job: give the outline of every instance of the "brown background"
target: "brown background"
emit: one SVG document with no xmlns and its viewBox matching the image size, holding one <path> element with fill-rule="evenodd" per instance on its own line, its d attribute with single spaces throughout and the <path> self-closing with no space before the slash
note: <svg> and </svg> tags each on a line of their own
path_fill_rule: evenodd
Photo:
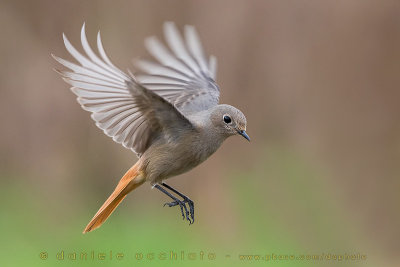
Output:
<svg viewBox="0 0 400 267">
<path fill-rule="evenodd" d="M 348 248 L 368 254 L 369 260 L 381 266 L 398 264 L 400 232 L 400 181 L 400 1 L 109 1 L 0 1 L 1 40 L 0 45 L 0 116 L 1 126 L 0 153 L 0 171 L 2 192 L 19 195 L 12 201 L 15 209 L 39 198 L 50 205 L 45 214 L 34 221 L 40 232 L 43 222 L 51 220 L 46 227 L 66 227 L 78 210 L 84 214 L 75 225 L 82 227 L 109 193 L 119 178 L 136 160 L 134 155 L 104 135 L 97 129 L 87 113 L 80 109 L 68 87 L 52 69 L 59 66 L 50 56 L 50 52 L 71 60 L 62 43 L 62 31 L 80 50 L 79 35 L 82 23 L 86 21 L 88 38 L 94 47 L 97 30 L 101 29 L 104 46 L 114 63 L 122 69 L 132 68 L 131 59 L 146 55 L 143 44 L 144 37 L 155 34 L 161 37 L 162 23 L 167 20 L 175 21 L 179 27 L 187 24 L 196 25 L 206 51 L 218 57 L 217 80 L 221 88 L 221 102 L 234 105 L 246 113 L 251 144 L 239 138 L 232 138 L 205 164 L 170 182 L 198 202 L 198 225 L 215 237 L 234 242 L 247 228 L 238 220 L 242 216 L 232 199 L 240 203 L 247 190 L 261 198 L 247 207 L 252 215 L 263 214 L 283 227 L 301 249 L 334 249 Z M 174 221 L 178 215 L 160 208 L 166 198 L 143 187 L 112 217 L 127 214 L 125 220 L 132 222 L 138 201 L 143 203 L 141 208 L 156 217 L 171 216 L 164 220 Z M 331 239 L 313 237 L 315 230 L 332 233 Z M 52 220 L 53 216 L 59 217 L 62 222 Z M 106 227 L 112 228 L 112 218 Z"/>
</svg>

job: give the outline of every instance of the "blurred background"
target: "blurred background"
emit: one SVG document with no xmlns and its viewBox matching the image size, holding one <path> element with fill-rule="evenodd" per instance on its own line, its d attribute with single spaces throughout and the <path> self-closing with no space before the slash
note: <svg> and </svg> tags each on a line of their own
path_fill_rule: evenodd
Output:
<svg viewBox="0 0 400 267">
<path fill-rule="evenodd" d="M 367 260 L 328 260 L 268 261 L 270 265 L 297 266 L 302 265 L 399 266 L 400 234 L 400 89 L 400 1 L 352 1 L 238 1 L 104 1 L 4 1 L 0 3 L 1 40 L 0 45 L 0 118 L 1 122 L 0 169 L 1 220 L 0 265 L 5 266 L 110 265 L 130 266 L 135 265 L 205 266 L 241 266 L 254 264 L 257 260 L 240 260 L 238 255 L 262 255 L 257 264 L 265 264 L 267 255 L 295 255 L 362 254 Z M 181 28 L 186 24 L 196 25 L 206 52 L 218 57 L 217 81 L 221 88 L 221 102 L 234 105 L 246 113 L 251 144 L 239 137 L 231 138 L 205 163 L 190 172 L 170 180 L 170 184 L 191 197 L 196 202 L 196 224 L 189 226 L 180 219 L 180 210 L 161 206 L 168 198 L 145 185 L 130 195 L 100 229 L 85 235 L 80 233 L 125 172 L 137 159 L 132 152 L 115 143 L 95 126 L 88 113 L 80 108 L 69 88 L 52 69 L 61 67 L 51 58 L 50 53 L 71 60 L 62 43 L 62 31 L 79 50 L 80 28 L 85 21 L 89 41 L 94 48 L 97 30 L 101 29 L 104 47 L 115 64 L 123 70 L 132 67 L 132 59 L 147 56 L 142 40 L 151 35 L 162 37 L 163 21 L 174 21 Z M 80 260 L 80 253 L 107 253 L 107 260 Z M 109 259 L 109 252 L 124 253 L 124 260 Z M 168 259 L 170 251 L 178 253 L 178 260 Z M 196 260 L 188 260 L 188 253 L 196 253 Z M 167 254 L 167 260 L 157 259 L 161 252 Z M 142 260 L 135 259 L 138 252 L 144 255 Z M 64 260 L 56 259 L 64 251 Z M 186 258 L 180 259 L 182 250 Z"/>
</svg>

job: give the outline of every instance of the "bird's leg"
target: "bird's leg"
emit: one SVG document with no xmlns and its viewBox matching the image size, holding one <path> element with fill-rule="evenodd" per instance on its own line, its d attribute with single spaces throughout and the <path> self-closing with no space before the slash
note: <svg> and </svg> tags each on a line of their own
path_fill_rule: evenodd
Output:
<svg viewBox="0 0 400 267">
<path fill-rule="evenodd" d="M 187 218 L 186 219 L 189 221 L 189 224 L 193 223 L 190 219 L 188 210 L 187 209 L 184 201 L 182 201 L 177 198 L 170 193 L 159 185 L 160 184 L 156 184 L 153 186 L 174 200 L 173 202 L 169 203 L 165 203 L 164 206 L 167 205 L 170 207 L 178 205 L 180 206 L 181 211 L 183 219 Z"/>
<path fill-rule="evenodd" d="M 194 202 L 189 198 L 185 195 L 181 193 L 175 189 L 168 185 L 164 183 L 162 183 L 162 185 L 178 195 L 183 198 L 183 202 L 188 204 L 190 211 L 190 216 L 192 220 L 192 223 L 194 223 Z M 178 204 L 177 202 L 175 205 L 175 201 L 167 204 L 171 207 L 172 206 L 174 206 Z"/>
</svg>

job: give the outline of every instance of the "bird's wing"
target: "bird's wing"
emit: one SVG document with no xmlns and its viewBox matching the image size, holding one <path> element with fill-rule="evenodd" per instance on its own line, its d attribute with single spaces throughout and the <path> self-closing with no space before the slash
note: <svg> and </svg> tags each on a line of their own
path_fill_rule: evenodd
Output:
<svg viewBox="0 0 400 267">
<path fill-rule="evenodd" d="M 97 37 L 97 43 L 100 59 L 92 50 L 87 41 L 85 31 L 85 25 L 83 25 L 81 33 L 81 40 L 86 56 L 79 53 L 63 34 L 65 47 L 72 56 L 78 61 L 79 65 L 54 56 L 56 60 L 72 71 L 57 71 L 63 76 L 65 81 L 72 85 L 72 91 L 78 96 L 77 100 L 85 110 L 90 111 L 92 119 L 96 122 L 96 125 L 115 141 L 132 150 L 140 156 L 161 133 L 167 138 L 176 138 L 176 135 L 187 129 L 191 129 L 193 124 L 171 104 L 158 95 L 139 84 L 132 75 L 127 75 L 112 64 L 104 51 L 99 33 Z"/>
<path fill-rule="evenodd" d="M 185 26 L 184 31 L 184 40 L 173 22 L 166 22 L 164 25 L 164 31 L 165 39 L 169 49 L 164 46 L 156 37 L 149 37 L 145 42 L 146 47 L 149 52 L 158 62 L 154 62 L 145 60 L 137 60 L 135 65 L 143 74 L 136 75 L 139 82 L 149 89 L 155 92 L 164 98 L 186 115 L 207 109 L 218 104 L 219 100 L 219 88 L 215 81 L 216 77 L 216 70 L 217 62 L 215 57 L 211 56 L 209 60 L 206 59 L 197 33 L 193 26 Z"/>
</svg>

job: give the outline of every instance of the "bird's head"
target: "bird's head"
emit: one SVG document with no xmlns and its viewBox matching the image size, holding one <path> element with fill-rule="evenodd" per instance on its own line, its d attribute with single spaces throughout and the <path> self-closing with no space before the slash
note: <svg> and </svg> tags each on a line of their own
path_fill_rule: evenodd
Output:
<svg viewBox="0 0 400 267">
<path fill-rule="evenodd" d="M 250 138 L 246 132 L 246 118 L 242 112 L 233 106 L 223 104 L 215 107 L 211 112 L 211 116 L 210 118 L 213 125 L 216 128 L 217 132 L 225 137 L 228 137 L 234 135 L 241 135 L 250 142 Z"/>
</svg>

